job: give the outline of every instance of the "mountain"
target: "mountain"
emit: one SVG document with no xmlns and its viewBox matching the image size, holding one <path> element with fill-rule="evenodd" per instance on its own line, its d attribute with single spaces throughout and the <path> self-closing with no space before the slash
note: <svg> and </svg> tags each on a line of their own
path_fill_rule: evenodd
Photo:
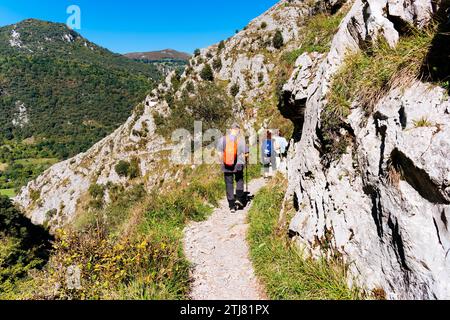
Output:
<svg viewBox="0 0 450 320">
<path fill-rule="evenodd" d="M 151 92 L 122 126 L 84 153 L 53 166 L 23 188 L 14 201 L 34 223 L 47 226 L 54 233 L 60 228 L 76 227 L 83 221 L 96 231 L 102 216 L 108 223 L 102 232 L 110 226 L 111 238 L 125 234 L 123 241 L 146 232 L 155 253 L 168 244 L 181 243 L 180 234 L 186 220 L 199 220 L 205 213 L 193 195 L 204 194 L 205 203 L 214 204 L 209 197 L 217 191 L 208 185 L 206 177 L 194 170 L 201 168 L 184 159 L 187 165 L 173 163 L 170 156 L 184 155 L 192 143 L 177 144 L 170 139 L 173 131 L 180 128 L 193 129 L 193 120 L 203 120 L 203 129 L 226 129 L 229 120 L 238 121 L 246 128 L 254 129 L 250 141 L 255 138 L 257 132 L 267 128 L 280 128 L 284 135 L 290 135 L 286 193 L 270 204 L 270 188 L 264 193 L 269 197 L 256 204 L 283 208 L 273 224 L 266 224 L 266 212 L 261 213 L 259 228 L 268 241 L 250 249 L 259 257 L 257 267 L 266 278 L 271 276 L 276 298 L 281 292 L 309 290 L 303 281 L 297 287 L 284 277 L 295 269 L 306 270 L 302 277 L 311 273 L 312 261 L 318 261 L 320 268 L 344 275 L 343 283 L 372 297 L 392 299 L 448 299 L 450 295 L 450 235 L 448 224 L 450 217 L 450 110 L 448 62 L 448 1 L 418 0 L 398 1 L 282 0 L 231 38 L 201 50 L 191 59 L 183 74 L 172 73 Z M 63 249 L 54 265 L 81 254 L 75 240 L 72 251 Z M 314 282 L 310 293 L 328 290 L 320 283 Z M 170 264 L 171 269 L 181 270 L 184 263 Z M 127 205 L 118 200 L 117 192 L 125 195 Z M 282 242 L 275 246 L 271 241 L 278 236 Z M 129 283 L 124 280 L 116 286 L 121 289 Z M 189 283 L 187 272 L 180 281 Z M 130 277 L 145 288 L 142 280 Z M 84 253 L 89 258 L 92 244 Z M 181 244 L 173 252 L 183 252 Z M 324 279 L 324 272 L 320 272 L 316 278 Z M 207 171 L 213 178 L 214 166 Z M 266 260 L 259 255 L 269 252 Z M 343 268 L 337 271 L 336 262 Z"/>
<path fill-rule="evenodd" d="M 125 54 L 125 56 L 136 61 L 146 63 L 156 67 L 159 72 L 165 76 L 169 75 L 173 70 L 181 74 L 182 74 L 191 56 L 188 54 L 183 52 L 179 52 L 171 49 L 165 49 L 165 50 L 149 52 L 133 53 Z"/>
<path fill-rule="evenodd" d="M 1 90 L 0 107 L 2 111 L 0 118 L 1 130 L 0 134 L 2 139 L 22 139 L 32 137 L 51 145 L 50 149 L 62 158 L 76 154 L 84 150 L 119 126 L 129 115 L 134 105 L 143 99 L 159 75 L 153 66 L 135 62 L 113 53 L 90 42 L 64 25 L 31 19 L 17 24 L 0 28 L 0 84 Z"/>
<path fill-rule="evenodd" d="M 2 175 L 0 171 L 0 189 L 17 188 L 42 169 L 36 170 L 36 166 L 17 164 L 17 160 L 32 158 L 39 162 L 39 158 L 54 158 L 62 160 L 84 151 L 113 131 L 127 119 L 135 105 L 143 99 L 162 75 L 154 66 L 130 60 L 118 54 L 113 53 L 89 41 L 76 32 L 61 24 L 29 19 L 16 24 L 0 28 L 0 139 L 7 148 L 0 148 L 0 162 L 9 167 Z"/>
<path fill-rule="evenodd" d="M 129 53 L 125 54 L 126 57 L 137 60 L 154 61 L 169 60 L 186 61 L 186 62 L 190 59 L 191 55 L 187 53 L 181 52 L 171 49 L 166 49 L 159 51 L 143 52 Z"/>
</svg>

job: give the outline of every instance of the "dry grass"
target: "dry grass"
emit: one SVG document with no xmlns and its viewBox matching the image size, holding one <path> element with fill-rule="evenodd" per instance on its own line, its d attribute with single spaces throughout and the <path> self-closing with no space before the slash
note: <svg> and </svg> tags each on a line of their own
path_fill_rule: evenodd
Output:
<svg viewBox="0 0 450 320">
<path fill-rule="evenodd" d="M 414 126 L 415 128 L 428 127 L 433 127 L 434 125 L 433 123 L 429 121 L 427 117 L 422 117 L 421 119 L 417 120 L 414 121 Z"/>
<path fill-rule="evenodd" d="M 391 162 L 393 161 L 388 161 L 387 171 L 386 178 L 387 182 L 391 185 L 395 187 L 398 187 L 401 179 L 402 179 L 402 176 L 400 170 Z"/>
<path fill-rule="evenodd" d="M 0 163 L 0 171 L 4 171 L 2 172 L 6 171 L 7 167 L 8 169 L 8 164 L 4 163 Z"/>
</svg>

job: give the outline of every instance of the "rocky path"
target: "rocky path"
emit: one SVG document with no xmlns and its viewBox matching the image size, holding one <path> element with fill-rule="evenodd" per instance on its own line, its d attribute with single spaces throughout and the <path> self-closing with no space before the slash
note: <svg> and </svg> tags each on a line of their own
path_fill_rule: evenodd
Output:
<svg viewBox="0 0 450 320">
<path fill-rule="evenodd" d="M 226 199 L 220 201 L 220 207 L 216 209 L 212 215 L 206 222 L 192 223 L 185 229 L 185 252 L 194 267 L 192 273 L 193 281 L 191 296 L 192 300 L 257 300 L 266 298 L 254 272 L 249 256 L 249 249 L 246 240 L 248 225 L 246 219 L 250 204 L 247 208 L 234 214 L 230 213 Z M 264 180 L 260 179 L 252 181 L 249 185 L 249 190 L 253 195 L 264 186 Z"/>
</svg>

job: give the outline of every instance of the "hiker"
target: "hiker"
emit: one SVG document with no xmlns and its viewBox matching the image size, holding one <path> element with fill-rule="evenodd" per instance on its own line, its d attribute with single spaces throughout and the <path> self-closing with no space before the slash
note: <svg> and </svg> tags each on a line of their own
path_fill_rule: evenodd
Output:
<svg viewBox="0 0 450 320">
<path fill-rule="evenodd" d="M 277 132 L 277 133 L 274 134 L 273 142 L 274 140 L 274 148 L 276 160 L 276 169 L 277 171 L 286 172 L 287 168 L 287 153 L 288 143 L 286 139 Z"/>
<path fill-rule="evenodd" d="M 240 126 L 235 122 L 225 136 L 220 139 L 217 148 L 219 153 L 225 180 L 227 198 L 231 212 L 235 213 L 237 209 L 243 209 L 245 206 L 244 179 L 244 171 L 246 163 L 246 157 L 248 157 L 248 150 L 245 139 L 241 134 Z M 234 181 L 236 181 L 236 196 L 234 189 Z"/>
<path fill-rule="evenodd" d="M 274 169 L 275 171 L 276 169 L 276 159 L 274 149 L 274 140 L 272 139 L 272 135 L 271 131 L 267 130 L 265 139 L 263 139 L 261 146 L 261 150 L 262 162 L 264 169 L 264 178 L 267 179 L 273 176 Z"/>
</svg>

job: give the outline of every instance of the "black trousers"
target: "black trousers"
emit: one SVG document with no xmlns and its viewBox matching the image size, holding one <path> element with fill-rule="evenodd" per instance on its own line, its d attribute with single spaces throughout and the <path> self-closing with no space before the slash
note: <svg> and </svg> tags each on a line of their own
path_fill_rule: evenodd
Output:
<svg viewBox="0 0 450 320">
<path fill-rule="evenodd" d="M 244 172 L 242 171 L 237 171 L 239 172 L 231 173 L 224 173 L 225 179 L 227 197 L 229 204 L 230 208 L 234 208 L 236 199 L 244 203 Z M 236 197 L 235 194 L 234 185 L 234 181 L 236 181 Z"/>
</svg>

